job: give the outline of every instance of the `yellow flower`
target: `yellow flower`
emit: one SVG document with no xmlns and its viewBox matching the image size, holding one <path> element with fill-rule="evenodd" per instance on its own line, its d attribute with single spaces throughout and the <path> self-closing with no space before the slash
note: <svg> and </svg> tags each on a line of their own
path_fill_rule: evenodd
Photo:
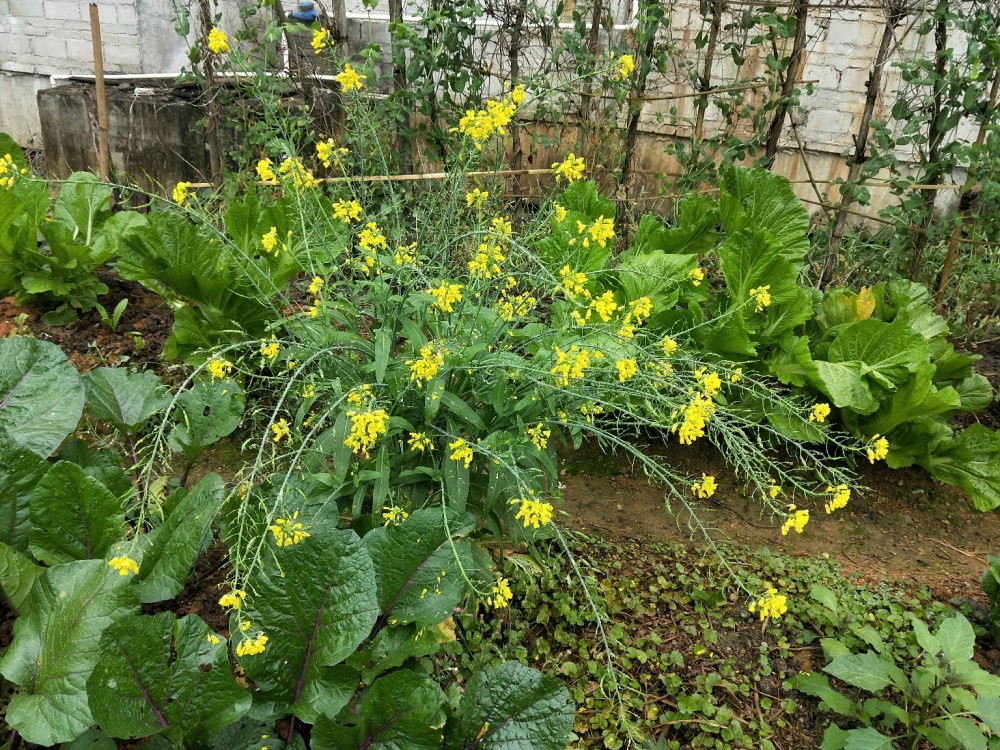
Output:
<svg viewBox="0 0 1000 750">
<path fill-rule="evenodd" d="M 578 295 L 590 299 L 590 292 L 586 289 L 587 277 L 583 272 L 574 272 L 569 265 L 564 265 L 560 271 L 561 283 L 556 287 L 557 291 L 561 290 L 569 300 L 574 300 Z"/>
<path fill-rule="evenodd" d="M 188 198 L 188 191 L 191 186 L 190 182 L 181 181 L 176 184 L 172 192 L 172 197 L 175 203 L 182 207 L 185 205 Z"/>
<path fill-rule="evenodd" d="M 559 223 L 563 222 L 566 218 L 568 213 L 567 209 L 559 203 L 555 203 L 553 209 L 555 220 Z"/>
<path fill-rule="evenodd" d="M 551 521 L 553 513 L 553 506 L 547 502 L 542 502 L 532 497 L 524 497 L 510 500 L 512 505 L 520 505 L 519 511 L 515 516 L 515 520 L 521 520 L 525 528 L 531 527 L 537 529 Z"/>
<path fill-rule="evenodd" d="M 359 244 L 364 250 L 374 251 L 377 249 L 387 250 L 387 241 L 375 222 L 368 222 L 365 227 L 359 234 Z"/>
<path fill-rule="evenodd" d="M 488 604 L 497 609 L 503 608 L 509 605 L 513 598 L 508 579 L 501 577 L 497 579 L 492 588 L 491 594 L 487 599 Z"/>
<path fill-rule="evenodd" d="M 391 506 L 382 513 L 382 518 L 385 520 L 383 525 L 387 527 L 391 524 L 397 526 L 407 519 L 410 515 L 400 507 L 396 506 Z"/>
<path fill-rule="evenodd" d="M 637 364 L 635 359 L 623 359 L 616 361 L 615 365 L 618 372 L 619 382 L 624 383 L 636 375 L 637 369 Z"/>
<path fill-rule="evenodd" d="M 315 388 L 313 384 L 306 384 L 303 390 L 302 395 L 303 399 L 310 399 L 316 397 Z"/>
<path fill-rule="evenodd" d="M 479 245 L 476 255 L 468 263 L 468 268 L 472 278 L 479 278 L 487 280 L 500 276 L 503 272 L 500 266 L 506 259 L 499 246 L 485 241 Z"/>
<path fill-rule="evenodd" d="M 394 262 L 396 266 L 402 266 L 405 264 L 411 264 L 416 262 L 416 254 L 413 252 L 418 244 L 415 242 L 407 246 L 399 246 L 394 256 Z"/>
<path fill-rule="evenodd" d="M 620 306 L 614 300 L 614 293 L 607 291 L 591 303 L 591 306 L 598 314 L 605 323 L 610 321 L 614 313 Z"/>
<path fill-rule="evenodd" d="M 256 171 L 261 181 L 266 182 L 277 182 L 277 176 L 273 170 L 273 165 L 270 159 L 265 158 L 258 161 L 256 167 Z"/>
<path fill-rule="evenodd" d="M 420 359 L 408 360 L 405 363 L 411 370 L 410 381 L 416 381 L 418 387 L 421 387 L 435 377 L 440 367 L 444 366 L 444 360 L 447 350 L 442 346 L 429 342 L 420 348 Z"/>
<path fill-rule="evenodd" d="M 733 373 L 729 374 L 728 379 L 731 383 L 739 383 L 743 378 L 743 367 L 737 367 Z"/>
<path fill-rule="evenodd" d="M 11 189 L 15 183 L 15 178 L 19 175 L 26 175 L 29 171 L 23 167 L 19 169 L 15 163 L 10 153 L 5 153 L 0 160 L 0 188 Z"/>
<path fill-rule="evenodd" d="M 263 653 L 266 645 L 269 639 L 264 633 L 260 633 L 254 638 L 248 638 L 244 640 L 237 646 L 236 651 L 237 656 L 242 657 L 253 655 L 257 655 Z"/>
<path fill-rule="evenodd" d="M 524 84 L 519 84 L 509 93 L 510 100 L 515 104 L 519 106 L 523 103 L 526 97 L 526 88 Z"/>
<path fill-rule="evenodd" d="M 662 349 L 665 357 L 670 357 L 678 350 L 678 343 L 669 336 L 664 338 L 662 345 Z"/>
<path fill-rule="evenodd" d="M 221 641 L 219 637 L 210 631 L 206 636 L 208 643 L 212 645 L 218 645 Z"/>
<path fill-rule="evenodd" d="M 282 418 L 270 426 L 273 433 L 272 442 L 279 443 L 284 438 L 287 442 L 291 441 L 290 429 L 286 419 Z"/>
<path fill-rule="evenodd" d="M 828 486 L 826 492 L 831 495 L 831 499 L 825 504 L 826 513 L 829 514 L 836 510 L 846 507 L 850 499 L 851 492 L 846 484 L 841 484 L 836 487 Z"/>
<path fill-rule="evenodd" d="M 788 534 L 791 529 L 801 534 L 809 520 L 810 515 L 808 510 L 796 510 L 796 505 L 789 505 L 789 515 L 784 522 L 781 528 L 781 534 L 784 536 Z"/>
<path fill-rule="evenodd" d="M 779 595 L 776 588 L 769 588 L 766 596 L 762 597 L 755 602 L 750 604 L 748 608 L 751 613 L 755 613 L 759 610 L 759 616 L 762 621 L 770 617 L 776 619 L 787 612 L 787 599 L 785 595 Z"/>
<path fill-rule="evenodd" d="M 681 423 L 672 426 L 671 431 L 678 433 L 681 444 L 690 445 L 705 434 L 705 428 L 711 416 L 716 411 L 716 404 L 706 395 L 697 392 L 683 410 L 683 419 Z"/>
<path fill-rule="evenodd" d="M 876 433 L 872 438 L 867 449 L 867 456 L 872 465 L 878 460 L 883 460 L 887 457 L 889 450 L 889 443 L 887 439 Z"/>
<path fill-rule="evenodd" d="M 446 313 L 451 313 L 454 309 L 454 304 L 460 302 L 462 299 L 461 291 L 464 287 L 458 284 L 450 284 L 447 282 L 442 282 L 440 287 L 428 289 L 427 292 L 434 297 L 436 306 Z"/>
<path fill-rule="evenodd" d="M 342 147 L 338 149 L 332 138 L 316 144 L 316 149 L 317 157 L 326 168 L 330 167 L 334 164 L 340 165 L 341 157 L 349 153 L 349 149 Z"/>
<path fill-rule="evenodd" d="M 604 248 L 609 240 L 614 239 L 614 224 L 613 219 L 606 218 L 602 215 L 590 226 L 585 225 L 582 221 L 577 221 L 577 233 L 581 235 L 587 234 L 582 243 L 583 247 L 589 247 L 592 241 Z"/>
<path fill-rule="evenodd" d="M 503 238 L 510 238 L 513 233 L 513 227 L 511 222 L 507 219 L 501 216 L 496 216 L 491 221 L 490 228 L 490 232 Z"/>
<path fill-rule="evenodd" d="M 612 78 L 619 80 L 623 80 L 632 74 L 635 68 L 633 55 L 625 54 L 619 57 L 615 64 L 615 69 Z"/>
<path fill-rule="evenodd" d="M 462 438 L 459 438 L 449 444 L 449 449 L 451 452 L 449 456 L 452 460 L 464 462 L 465 468 L 469 468 L 473 460 L 474 456 L 472 449 Z"/>
<path fill-rule="evenodd" d="M 551 368 L 550 373 L 556 376 L 556 384 L 563 387 L 567 386 L 571 379 L 583 379 L 591 361 L 591 354 L 585 349 L 581 349 L 574 343 L 567 352 L 563 352 L 560 347 L 555 346 L 556 364 Z M 595 351 L 595 358 L 599 358 Z"/>
<path fill-rule="evenodd" d="M 304 529 L 302 522 L 298 521 L 299 511 L 295 511 L 290 519 L 281 518 L 277 518 L 274 523 L 268 527 L 274 536 L 278 547 L 285 547 L 297 544 L 310 536 Z"/>
<path fill-rule="evenodd" d="M 268 232 L 261 237 L 261 244 L 267 254 L 274 252 L 277 245 L 278 244 L 277 231 L 276 227 L 272 226 Z M 283 243 L 282 247 L 287 250 L 287 248 Z"/>
<path fill-rule="evenodd" d="M 216 357 L 211 359 L 207 364 L 207 368 L 210 374 L 213 379 L 223 379 L 233 372 L 233 366 L 231 362 Z"/>
<path fill-rule="evenodd" d="M 823 423 L 830 414 L 831 412 L 831 408 L 828 403 L 817 403 L 812 408 L 809 415 L 809 421 L 812 422 Z"/>
<path fill-rule="evenodd" d="M 319 299 L 314 299 L 313 305 L 308 308 L 305 314 L 310 318 L 314 319 L 318 317 L 321 300 Z"/>
<path fill-rule="evenodd" d="M 366 79 L 366 76 L 360 74 L 355 71 L 350 64 L 345 64 L 344 70 L 334 78 L 340 84 L 342 92 L 348 92 L 354 90 L 361 90 Z"/>
<path fill-rule="evenodd" d="M 333 214 L 333 219 L 343 221 L 346 225 L 354 221 L 359 221 L 362 209 L 361 205 L 357 201 L 353 200 L 348 201 L 340 199 L 332 204 Z"/>
<path fill-rule="evenodd" d="M 489 193 L 476 188 L 474 190 L 466 194 L 466 198 L 467 206 L 472 207 L 481 208 L 488 199 L 489 197 Z"/>
<path fill-rule="evenodd" d="M 722 383 L 720 377 L 716 372 L 705 374 L 700 370 L 695 372 L 696 378 L 708 396 L 712 396 L 720 391 Z"/>
<path fill-rule="evenodd" d="M 755 300 L 755 312 L 760 313 L 771 304 L 772 299 L 769 291 L 770 285 L 766 285 L 759 287 L 750 289 L 749 296 Z"/>
<path fill-rule="evenodd" d="M 583 158 L 574 156 L 576 155 L 571 151 L 563 162 L 557 162 L 552 164 L 552 168 L 556 176 L 557 182 L 564 178 L 570 183 L 582 179 L 585 169 L 585 164 Z"/>
<path fill-rule="evenodd" d="M 230 50 L 229 40 L 227 34 L 223 31 L 214 27 L 210 31 L 208 37 L 208 48 L 212 54 L 219 55 L 226 53 Z"/>
<path fill-rule="evenodd" d="M 541 451 L 546 449 L 548 444 L 548 439 L 551 435 L 551 430 L 545 429 L 544 424 L 540 422 L 534 427 L 530 427 L 526 429 L 526 433 L 537 450 Z"/>
<path fill-rule="evenodd" d="M 325 283 L 324 279 L 318 276 L 314 276 L 312 279 L 308 288 L 309 293 L 314 296 L 319 294 L 321 289 Z"/>
<path fill-rule="evenodd" d="M 272 361 L 278 354 L 280 350 L 280 346 L 275 337 L 272 335 L 271 340 L 262 340 L 261 343 L 260 354 Z"/>
<path fill-rule="evenodd" d="M 776 499 L 781 492 L 781 487 L 772 480 L 772 483 L 768 491 L 768 494 L 771 499 Z"/>
<path fill-rule="evenodd" d="M 351 431 L 344 443 L 357 455 L 366 455 L 377 440 L 379 436 L 386 433 L 390 415 L 382 409 L 377 409 L 364 412 L 348 411 L 347 415 L 351 421 Z"/>
<path fill-rule="evenodd" d="M 316 55 L 319 55 L 328 45 L 327 39 L 330 33 L 324 28 L 320 28 L 313 31 L 311 45 Z"/>
<path fill-rule="evenodd" d="M 292 176 L 294 187 L 301 188 L 303 187 L 308 188 L 314 187 L 319 184 L 311 170 L 306 167 L 298 158 L 288 157 L 283 160 L 279 167 L 278 171 L 281 176 L 285 177 Z"/>
<path fill-rule="evenodd" d="M 511 323 L 514 319 L 523 317 L 529 313 L 534 307 L 537 300 L 527 292 L 512 297 L 508 297 L 505 289 L 498 301 L 497 310 L 499 317 L 507 323 Z"/>
<path fill-rule="evenodd" d="M 696 267 L 688 273 L 688 277 L 692 282 L 693 286 L 699 286 L 705 277 L 704 271 L 700 267 Z"/>
<path fill-rule="evenodd" d="M 108 565 L 118 572 L 120 576 L 126 576 L 130 573 L 135 574 L 139 574 L 139 567 L 136 561 L 130 557 L 124 555 L 122 556 L 117 556 L 109 560 Z"/>
<path fill-rule="evenodd" d="M 220 606 L 235 610 L 240 610 L 246 598 L 246 592 L 238 589 L 234 589 L 221 597 L 217 602 Z"/>
<path fill-rule="evenodd" d="M 430 451 L 434 451 L 434 445 L 432 439 L 424 433 L 420 432 L 411 432 L 408 440 L 408 444 L 411 451 L 423 453 L 425 450 Z"/>
<path fill-rule="evenodd" d="M 497 101 L 491 100 L 487 101 L 485 109 L 475 110 L 469 109 L 460 120 L 457 131 L 471 138 L 476 148 L 481 150 L 483 143 L 495 134 L 506 135 L 505 127 L 510 123 L 516 110 L 515 96 L 522 97 L 523 89 L 519 92 L 516 88 L 511 94 Z"/>
<path fill-rule="evenodd" d="M 370 402 L 372 397 L 372 389 L 371 385 L 366 383 L 355 388 L 347 395 L 346 400 L 348 404 L 356 407 L 360 407 L 364 406 Z"/>
<path fill-rule="evenodd" d="M 717 488 L 717 484 L 714 476 L 708 475 L 702 473 L 702 481 L 694 483 L 691 487 L 692 492 L 696 497 L 703 498 L 709 498 L 713 496 Z"/>
</svg>

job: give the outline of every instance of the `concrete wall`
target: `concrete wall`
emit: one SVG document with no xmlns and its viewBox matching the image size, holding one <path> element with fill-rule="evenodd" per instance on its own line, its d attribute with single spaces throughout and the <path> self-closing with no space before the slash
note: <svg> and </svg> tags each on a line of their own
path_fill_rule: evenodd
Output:
<svg viewBox="0 0 1000 750">
<path fill-rule="evenodd" d="M 815 81 L 813 94 L 802 97 L 803 110 L 796 113 L 797 131 L 815 179 L 824 182 L 846 175 L 843 155 L 850 151 L 861 114 L 867 82 L 884 20 L 879 11 L 821 8 L 810 10 L 806 64 L 801 78 Z M 87 2 L 83 0 L 0 0 L 0 102 L 0 127 L 27 146 L 39 146 L 41 127 L 35 101 L 38 90 L 48 85 L 50 76 L 92 72 Z M 655 99 L 644 107 L 641 120 L 640 166 L 650 171 L 669 172 L 677 168 L 661 151 L 670 138 L 691 138 L 691 127 L 683 121 L 694 116 L 696 99 L 691 98 L 690 69 L 701 70 L 704 48 L 694 44 L 699 33 L 705 34 L 708 23 L 695 0 L 678 0 L 673 6 L 669 38 L 680 50 L 666 72 L 652 75 L 649 94 Z M 99 0 L 108 73 L 178 73 L 187 61 L 189 39 L 180 38 L 174 30 L 174 4 L 169 0 Z M 357 0 L 347 0 L 349 46 L 356 51 L 372 41 L 388 50 L 387 0 L 370 12 Z M 720 47 L 712 71 L 712 86 L 724 86 L 762 76 L 765 71 L 758 47 L 740 67 Z M 600 37 L 603 48 L 634 46 L 632 23 L 633 0 L 611 0 L 617 27 Z M 782 139 L 783 153 L 777 165 L 791 178 L 803 180 L 802 196 L 808 198 L 812 188 L 805 184 L 805 165 L 792 129 L 786 126 Z M 498 91 L 503 85 L 504 56 L 497 53 L 495 21 L 485 20 L 483 28 L 495 38 L 476 52 L 485 66 L 499 74 L 490 88 Z M 896 31 L 901 42 L 893 61 L 903 56 L 927 55 L 929 40 L 907 32 L 915 15 Z M 884 117 L 895 97 L 899 73 L 889 64 L 875 118 Z M 232 31 L 240 25 L 239 4 L 252 4 L 252 0 L 218 0 L 223 17 L 220 27 Z M 723 16 L 723 42 L 737 40 L 739 15 L 747 9 L 735 2 Z M 550 55 L 550 48 L 528 30 L 524 68 Z M 707 109 L 706 134 L 718 133 L 727 126 L 721 110 L 713 105 Z M 759 100 L 760 90 L 727 95 L 727 99 Z M 181 7 L 191 7 L 191 28 L 198 27 L 193 0 L 175 0 Z M 423 0 L 412 0 L 406 4 L 406 14 L 419 14 Z M 950 43 L 958 56 L 963 52 L 964 40 L 953 35 Z M 837 187 L 823 186 L 828 197 L 836 199 Z M 335 0 L 318 0 L 326 8 Z"/>
</svg>

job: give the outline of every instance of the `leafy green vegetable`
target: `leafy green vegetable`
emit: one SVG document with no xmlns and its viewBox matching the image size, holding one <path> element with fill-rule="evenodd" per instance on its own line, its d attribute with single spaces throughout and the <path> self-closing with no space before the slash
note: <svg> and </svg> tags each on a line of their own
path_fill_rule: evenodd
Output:
<svg viewBox="0 0 1000 750">
<path fill-rule="evenodd" d="M 54 344 L 32 338 L 13 337 L 0 339 L 0 440 L 8 440 L 32 451 L 43 458 L 48 457 L 76 427 L 82 413 L 84 398 L 84 390 L 77 373 L 64 353 Z"/>
<path fill-rule="evenodd" d="M 123 368 L 101 367 L 90 371 L 83 377 L 86 407 L 90 416 L 107 422 L 126 434 L 133 434 L 155 414 L 169 404 L 170 398 L 154 373 L 132 373 Z"/>
<path fill-rule="evenodd" d="M 100 638 L 100 659 L 87 681 L 90 708 L 96 721 L 106 733 L 118 738 L 134 738 L 163 733 L 183 747 L 236 721 L 250 709 L 250 693 L 237 685 L 231 672 L 225 640 L 214 634 L 198 616 L 192 615 L 176 620 L 172 613 L 166 612 L 153 616 L 130 617 L 110 625 Z"/>
<path fill-rule="evenodd" d="M 104 630 L 115 620 L 137 612 L 137 602 L 127 579 L 119 575 L 103 560 L 83 560 L 56 566 L 45 571 L 22 604 L 22 613 L 15 623 L 12 643 L 0 660 L 0 674 L 23 689 L 10 698 L 5 720 L 29 742 L 46 745 L 70 741 L 84 733 L 93 723 L 85 686 L 88 677 L 100 658 L 99 642 Z"/>
</svg>

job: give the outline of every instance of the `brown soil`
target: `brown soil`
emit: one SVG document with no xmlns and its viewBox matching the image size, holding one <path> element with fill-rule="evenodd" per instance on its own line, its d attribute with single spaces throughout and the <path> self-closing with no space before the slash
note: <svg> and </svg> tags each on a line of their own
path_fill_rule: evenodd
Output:
<svg viewBox="0 0 1000 750">
<path fill-rule="evenodd" d="M 703 471 L 717 476 L 720 488 L 712 499 L 691 502 L 714 541 L 756 548 L 763 546 L 795 556 L 827 555 L 864 581 L 914 579 L 926 585 L 943 602 L 956 598 L 985 602 L 979 583 L 989 554 L 1000 553 L 1000 512 L 977 512 L 958 490 L 935 481 L 920 469 L 890 470 L 882 464 L 861 467 L 863 481 L 871 490 L 852 499 L 847 508 L 826 515 L 821 508 L 812 508 L 810 520 L 803 534 L 780 535 L 780 521 L 763 514 L 759 503 L 747 497 L 720 457 L 710 446 L 684 447 L 674 444 L 664 447 L 680 470 L 696 477 Z M 704 535 L 696 529 L 689 514 L 678 508 L 677 515 L 667 511 L 663 491 L 613 458 L 593 448 L 565 462 L 563 470 L 565 524 L 571 528 L 655 542 L 686 541 L 705 543 Z"/>
<path fill-rule="evenodd" d="M 102 273 L 100 278 L 109 288 L 108 293 L 98 299 L 110 316 L 121 300 L 129 299 L 115 332 L 102 321 L 97 310 L 82 313 L 74 322 L 59 326 L 44 324 L 41 318 L 48 310 L 42 307 L 16 304 L 13 297 L 0 298 L 0 338 L 23 333 L 57 344 L 67 355 L 79 372 L 84 373 L 95 367 L 122 365 L 162 373 L 164 368 L 160 358 L 164 343 L 170 334 L 173 318 L 169 305 L 158 295 L 133 282 L 124 280 L 111 273 Z"/>
</svg>

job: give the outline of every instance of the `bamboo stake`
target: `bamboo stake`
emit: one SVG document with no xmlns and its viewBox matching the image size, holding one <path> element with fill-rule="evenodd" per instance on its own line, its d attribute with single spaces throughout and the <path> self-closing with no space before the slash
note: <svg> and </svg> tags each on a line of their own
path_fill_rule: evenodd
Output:
<svg viewBox="0 0 1000 750">
<path fill-rule="evenodd" d="M 958 215 L 950 237 L 946 257 L 942 267 L 940 279 L 935 297 L 935 305 L 936 309 L 940 314 L 945 290 L 948 283 L 957 253 L 958 246 L 961 235 L 964 216 L 967 212 L 960 203 Z M 977 150 L 983 146 L 1000 91 L 1000 66 L 994 74 L 988 101 L 977 136 L 976 143 Z M 973 187 L 969 187 L 969 183 L 974 183 L 975 172 L 971 169 L 967 179 L 967 183 L 962 189 L 962 198 L 972 191 Z"/>
<path fill-rule="evenodd" d="M 806 27 L 808 19 L 808 4 L 806 0 L 800 0 L 796 12 L 796 30 L 787 68 L 783 79 L 780 97 L 776 112 L 770 124 L 765 150 L 765 156 L 766 168 L 770 170 L 773 166 L 777 156 L 779 141 L 786 117 L 790 111 L 793 94 L 804 62 L 806 38 Z"/>
<path fill-rule="evenodd" d="M 95 72 L 96 105 L 98 126 L 98 166 L 101 179 L 105 181 L 109 180 L 110 165 L 107 106 L 105 87 L 103 53 L 99 9 L 96 3 L 91 3 L 89 7 L 90 22 Z"/>
</svg>

